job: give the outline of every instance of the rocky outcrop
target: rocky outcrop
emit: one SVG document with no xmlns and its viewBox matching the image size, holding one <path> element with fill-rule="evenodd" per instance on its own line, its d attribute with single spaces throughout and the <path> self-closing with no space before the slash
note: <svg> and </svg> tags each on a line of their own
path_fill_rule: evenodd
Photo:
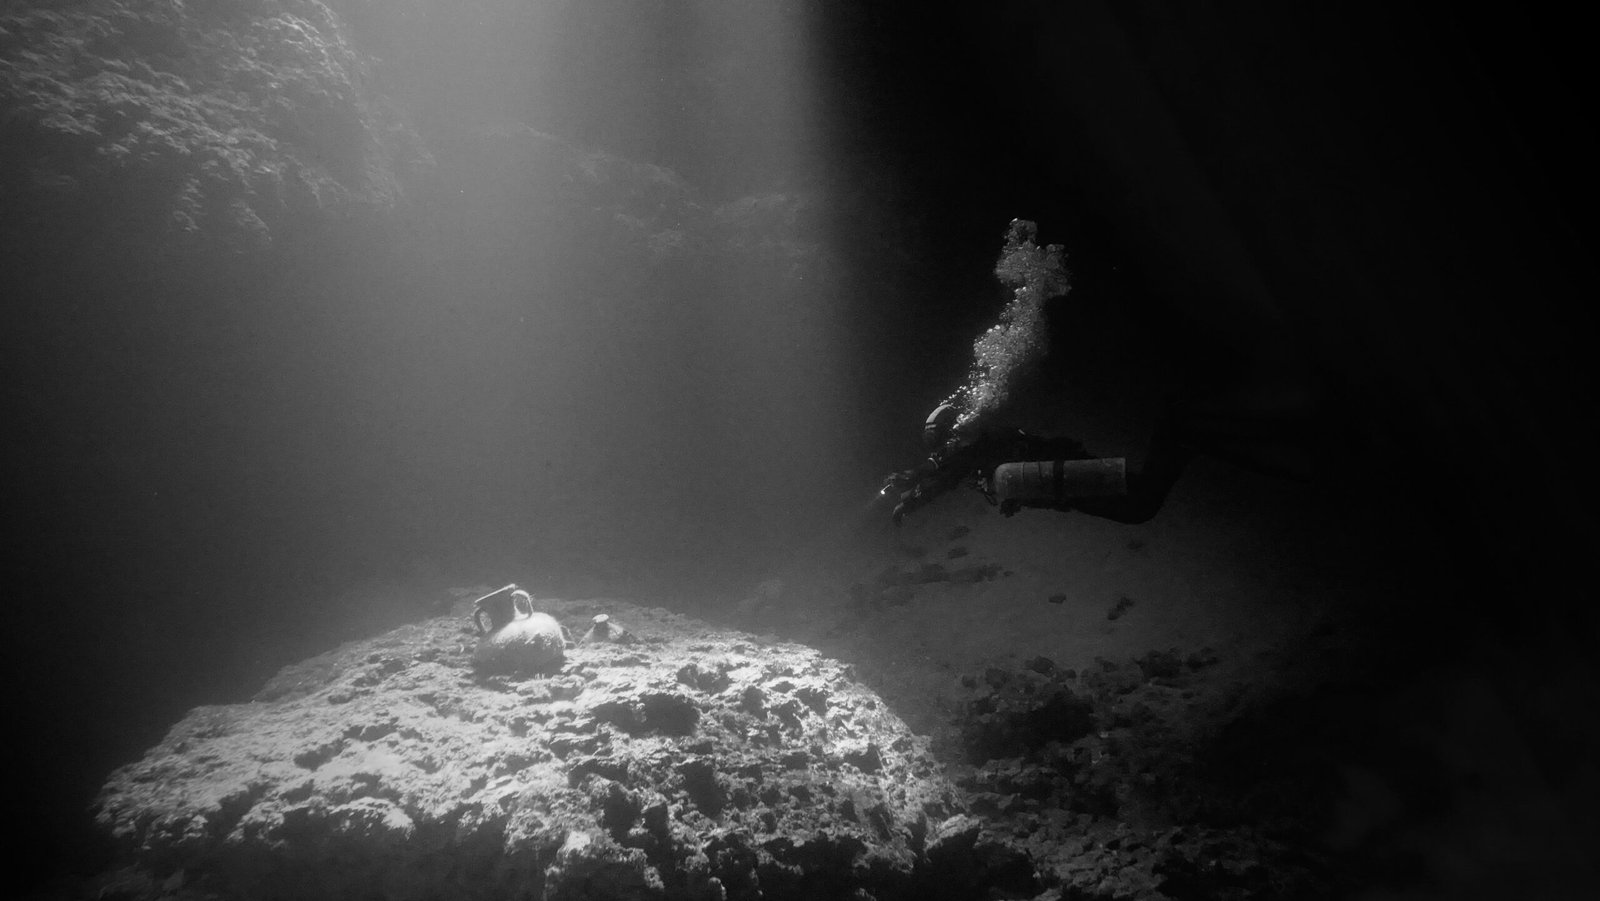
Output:
<svg viewBox="0 0 1600 901">
<path fill-rule="evenodd" d="M 1346 897 L 1353 885 L 1319 840 L 1329 788 L 1314 766 L 1265 773 L 1260 759 L 1286 753 L 1291 745 L 1280 740 L 1262 754 L 1242 754 L 1217 732 L 1248 731 L 1247 743 L 1268 742 L 1267 733 L 1239 712 L 1243 684 L 1215 678 L 1208 672 L 1218 658 L 1205 648 L 1184 656 L 1175 651 L 1152 651 L 1127 664 L 1101 659 L 1083 672 L 1059 668 L 1049 658 L 1035 657 L 1016 670 L 996 667 L 962 678 L 967 694 L 953 723 L 958 734 L 949 752 L 968 761 L 952 773 L 983 825 L 978 839 L 1029 864 L 1043 899 L 1150 901 L 1304 899 Z"/>
<path fill-rule="evenodd" d="M 168 897 L 275 898 L 775 899 L 961 897 L 946 888 L 980 885 L 977 830 L 925 746 L 846 666 L 797 645 L 768 643 L 660 611 L 617 602 L 552 602 L 546 606 L 570 628 L 607 613 L 635 640 L 578 643 L 558 674 L 528 677 L 476 676 L 469 665 L 474 643 L 467 606 L 286 668 L 249 703 L 196 708 L 141 760 L 113 773 L 98 804 L 98 821 L 116 837 L 130 864 L 120 883 L 161 887 Z"/>
</svg>

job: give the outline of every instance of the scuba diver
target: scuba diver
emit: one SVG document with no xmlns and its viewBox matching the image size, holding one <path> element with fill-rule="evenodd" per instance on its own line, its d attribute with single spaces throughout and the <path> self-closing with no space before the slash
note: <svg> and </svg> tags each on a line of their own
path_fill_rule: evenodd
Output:
<svg viewBox="0 0 1600 901">
<path fill-rule="evenodd" d="M 953 488 L 968 484 L 976 488 L 1007 517 L 1026 507 L 1077 511 L 1131 525 L 1148 521 L 1157 513 L 1188 459 L 1190 453 L 1173 439 L 1169 415 L 1157 430 L 1142 468 L 1129 472 L 1124 457 L 1097 458 L 1076 438 L 1040 436 L 1017 428 L 978 428 L 962 422 L 961 409 L 951 400 L 934 409 L 923 425 L 922 440 L 930 455 L 919 466 L 889 474 L 879 494 L 894 499 L 893 520 L 898 525 L 905 515 Z"/>
<path fill-rule="evenodd" d="M 1014 293 L 994 324 L 974 341 L 974 361 L 964 385 L 926 418 L 922 438 L 929 455 L 919 466 L 889 474 L 878 495 L 894 500 L 894 522 L 951 488 L 971 484 L 1008 517 L 1024 507 L 1073 510 L 1129 524 L 1149 521 L 1158 511 L 1192 455 L 1201 451 L 1255 471 L 1305 480 L 1322 464 L 1317 455 L 1328 445 L 1330 423 L 1317 410 L 1316 384 L 1280 376 L 1257 382 L 1205 386 L 1182 403 L 1169 400 L 1140 469 L 1129 472 L 1124 457 L 1098 458 L 1073 438 L 1044 436 L 988 423 L 1027 373 L 1047 355 L 1049 338 L 1045 301 L 1065 295 L 1071 286 L 1061 245 L 1038 246 L 1035 223 L 1017 218 L 1010 223 L 994 275 Z"/>
<path fill-rule="evenodd" d="M 1330 415 L 1319 392 L 1306 385 L 1279 383 L 1237 388 L 1166 405 L 1140 468 L 1130 472 L 1123 457 L 1098 458 L 1074 438 L 1043 436 L 1015 428 L 978 426 L 980 417 L 965 415 L 958 398 L 942 403 L 926 418 L 921 437 L 930 454 L 920 465 L 888 475 L 879 494 L 894 499 L 894 522 L 952 488 L 970 484 L 1008 516 L 1025 507 L 1075 511 L 1132 525 L 1153 519 L 1187 464 L 1201 453 L 1246 470 L 1298 482 L 1312 481 L 1329 463 L 1322 455 L 1331 446 L 1359 440 L 1352 429 L 1335 439 L 1338 417 Z"/>
</svg>

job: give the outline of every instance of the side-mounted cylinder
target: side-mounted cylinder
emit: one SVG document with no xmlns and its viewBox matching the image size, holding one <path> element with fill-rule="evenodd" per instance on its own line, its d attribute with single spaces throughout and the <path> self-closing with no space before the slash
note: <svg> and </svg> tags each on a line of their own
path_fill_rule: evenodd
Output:
<svg viewBox="0 0 1600 901">
<path fill-rule="evenodd" d="M 1126 459 L 1120 457 L 1080 460 L 1065 460 L 1014 462 L 998 465 L 993 476 L 993 494 L 996 502 L 1032 505 L 1047 505 L 1067 503 L 1074 499 L 1123 496 L 1127 491 Z"/>
</svg>

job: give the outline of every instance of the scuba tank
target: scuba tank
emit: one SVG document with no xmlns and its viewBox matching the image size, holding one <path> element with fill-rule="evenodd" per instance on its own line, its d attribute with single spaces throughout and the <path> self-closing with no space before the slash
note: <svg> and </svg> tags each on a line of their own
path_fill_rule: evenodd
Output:
<svg viewBox="0 0 1600 901">
<path fill-rule="evenodd" d="M 999 504 L 1047 506 L 1065 504 L 1075 499 L 1124 496 L 1127 492 L 1126 458 L 1120 457 L 1094 459 L 1015 462 L 1002 464 L 995 469 L 991 481 L 993 499 Z"/>
</svg>

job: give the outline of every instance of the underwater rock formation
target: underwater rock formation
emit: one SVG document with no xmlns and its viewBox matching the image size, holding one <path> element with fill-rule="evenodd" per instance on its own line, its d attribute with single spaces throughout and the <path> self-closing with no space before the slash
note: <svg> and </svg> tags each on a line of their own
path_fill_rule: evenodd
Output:
<svg viewBox="0 0 1600 901">
<path fill-rule="evenodd" d="M 98 821 L 116 837 L 131 872 L 184 898 L 730 898 L 954 897 L 939 886 L 980 884 L 971 850 L 977 832 L 926 746 L 841 664 L 797 645 L 770 644 L 661 611 L 615 602 L 552 602 L 553 614 L 572 625 L 604 612 L 627 626 L 638 640 L 578 644 L 555 676 L 476 677 L 470 669 L 472 633 L 467 609 L 354 643 L 281 671 L 250 703 L 196 708 L 142 759 L 113 773 L 98 803 Z"/>
<path fill-rule="evenodd" d="M 38 219 L 105 219 L 118 234 L 149 234 L 161 250 L 252 250 L 272 244 L 287 228 L 323 225 L 332 218 L 388 209 L 399 200 L 406 171 L 427 164 L 427 155 L 407 121 L 372 85 L 371 60 L 355 46 L 341 17 L 321 0 L 280 0 L 267 4 L 94 1 L 66 5 L 9 4 L 0 19 L 0 103 L 7 111 L 0 160 L 0 193 Z"/>
</svg>

